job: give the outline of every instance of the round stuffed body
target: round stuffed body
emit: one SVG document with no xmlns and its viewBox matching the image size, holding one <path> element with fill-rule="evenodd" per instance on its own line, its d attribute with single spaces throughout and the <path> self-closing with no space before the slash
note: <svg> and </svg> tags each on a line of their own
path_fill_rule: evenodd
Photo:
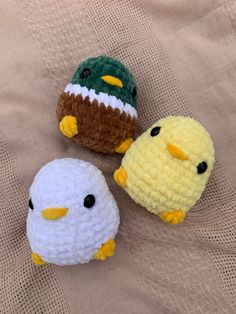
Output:
<svg viewBox="0 0 236 314">
<path fill-rule="evenodd" d="M 81 63 L 73 76 L 71 81 L 66 87 L 60 96 L 57 109 L 57 114 L 59 122 L 59 127 L 61 131 L 67 138 L 72 138 L 75 142 L 84 146 L 97 152 L 110 153 L 124 153 L 132 143 L 137 124 L 137 112 L 135 108 L 137 99 L 137 88 L 135 80 L 130 71 L 121 63 L 117 60 L 107 56 L 101 56 L 94 58 L 90 58 Z"/>
<path fill-rule="evenodd" d="M 30 194 L 29 209 L 27 221 L 27 235 L 32 251 L 32 260 L 37 265 L 41 265 L 47 263 L 51 263 L 59 265 L 71 265 L 81 263 L 86 263 L 93 259 L 104 260 L 108 257 L 113 255 L 115 247 L 114 238 L 118 230 L 119 222 L 119 211 L 116 202 L 108 188 L 105 179 L 100 170 L 91 164 L 82 160 L 67 158 L 69 159 L 62 159 L 54 160 L 45 165 L 38 173 L 35 178 L 30 189 Z"/>
<path fill-rule="evenodd" d="M 165 222 L 172 224 L 176 224 L 182 222 L 186 213 L 199 199 L 204 190 L 213 167 L 214 161 L 214 149 L 212 141 L 207 131 L 200 123 L 189 117 L 175 116 L 169 116 L 157 122 L 134 142 L 126 153 L 122 161 L 122 165 L 114 174 L 114 178 L 117 183 L 126 190 L 131 197 L 138 203 L 147 208 L 148 211 L 157 215 Z"/>
</svg>

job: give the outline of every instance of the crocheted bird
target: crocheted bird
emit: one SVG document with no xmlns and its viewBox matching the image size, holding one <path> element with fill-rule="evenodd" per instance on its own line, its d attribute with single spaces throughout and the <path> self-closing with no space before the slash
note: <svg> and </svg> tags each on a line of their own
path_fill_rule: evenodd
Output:
<svg viewBox="0 0 236 314">
<path fill-rule="evenodd" d="M 114 254 L 115 244 L 114 238 L 118 230 L 119 222 L 119 211 L 116 202 L 108 188 L 105 179 L 100 170 L 91 164 L 81 160 L 68 158 L 54 160 L 45 165 L 38 173 L 35 178 L 30 189 L 30 194 L 29 209 L 27 221 L 27 235 L 32 251 L 32 260 L 37 265 L 41 265 L 47 263 L 51 263 L 59 265 L 71 265 L 79 263 L 87 263 L 92 259 L 103 260 Z"/>
<path fill-rule="evenodd" d="M 60 96 L 57 109 L 57 114 L 59 122 L 59 127 L 61 131 L 67 138 L 71 138 L 77 143 L 79 143 L 97 152 L 110 153 L 124 153 L 128 148 L 132 142 L 137 123 L 137 112 L 135 108 L 137 100 L 137 88 L 135 78 L 127 68 L 122 63 L 115 59 L 107 56 L 100 56 L 95 58 L 90 58 L 81 63 L 73 76 L 71 81 L 66 87 Z"/>
<path fill-rule="evenodd" d="M 175 116 L 170 116 L 157 122 L 134 142 L 123 158 L 121 167 L 115 171 L 114 176 L 115 181 L 128 192 L 129 195 L 138 203 L 147 208 L 147 210 L 159 216 L 164 222 L 172 224 L 177 224 L 183 221 L 186 213 L 199 199 L 204 190 L 214 164 L 214 149 L 212 141 L 207 131 L 200 123 L 189 117 Z"/>
</svg>

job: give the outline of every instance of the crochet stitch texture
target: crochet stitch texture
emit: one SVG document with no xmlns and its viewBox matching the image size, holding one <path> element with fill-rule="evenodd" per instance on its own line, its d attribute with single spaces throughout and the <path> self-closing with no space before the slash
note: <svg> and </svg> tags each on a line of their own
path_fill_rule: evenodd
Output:
<svg viewBox="0 0 236 314">
<path fill-rule="evenodd" d="M 114 251 L 114 238 L 118 230 L 119 222 L 119 211 L 116 202 L 108 188 L 104 177 L 99 169 L 87 162 L 76 159 L 67 158 L 53 160 L 47 164 L 39 171 L 34 180 L 30 189 L 30 197 L 31 201 L 27 221 L 27 234 L 33 254 L 32 257 L 36 264 L 41 264 L 44 262 L 60 265 L 70 265 L 89 262 L 92 258 L 103 259 L 113 255 Z"/>
<path fill-rule="evenodd" d="M 57 115 L 60 129 L 63 134 L 77 143 L 97 152 L 101 152 L 110 154 L 116 152 L 123 153 L 127 150 L 133 139 L 137 126 L 137 112 L 135 108 L 137 100 L 137 88 L 135 80 L 131 72 L 121 63 L 117 60 L 106 56 L 101 56 L 94 58 L 90 58 L 81 63 L 74 74 L 72 79 L 60 96 L 57 108 Z M 76 118 L 71 125 L 71 117 Z"/>
<path fill-rule="evenodd" d="M 133 199 L 138 203 L 147 208 L 147 210 L 161 217 L 164 221 L 172 223 L 177 223 L 182 221 L 186 212 L 199 200 L 208 180 L 214 164 L 214 149 L 212 141 L 207 131 L 200 123 L 190 117 L 172 116 L 160 120 L 156 123 L 144 133 L 134 142 L 126 153 L 123 159 L 121 168 L 115 172 L 114 177 L 117 183 L 122 186 Z M 167 216 L 171 211 L 175 211 L 175 217 Z M 179 218 L 181 211 L 183 214 Z"/>
</svg>

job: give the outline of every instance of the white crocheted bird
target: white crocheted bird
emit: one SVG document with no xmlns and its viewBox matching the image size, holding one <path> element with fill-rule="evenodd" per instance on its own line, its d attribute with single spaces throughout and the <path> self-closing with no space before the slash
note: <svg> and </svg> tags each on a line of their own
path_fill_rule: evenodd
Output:
<svg viewBox="0 0 236 314">
<path fill-rule="evenodd" d="M 47 164 L 39 171 L 34 180 L 30 189 L 29 211 L 27 221 L 27 235 L 32 251 L 32 260 L 37 265 L 41 265 L 47 263 L 51 263 L 59 265 L 71 265 L 81 263 L 86 263 L 93 259 L 104 260 L 108 257 L 114 254 L 115 245 L 114 238 L 117 233 L 120 219 L 119 212 L 116 202 L 112 195 L 100 170 L 90 163 L 76 159 L 67 158 L 53 160 Z"/>
</svg>

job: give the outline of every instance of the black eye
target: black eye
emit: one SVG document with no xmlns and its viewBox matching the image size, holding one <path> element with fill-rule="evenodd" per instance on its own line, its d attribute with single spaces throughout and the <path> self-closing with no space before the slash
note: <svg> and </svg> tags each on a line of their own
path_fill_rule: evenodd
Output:
<svg viewBox="0 0 236 314">
<path fill-rule="evenodd" d="M 80 77 L 80 78 L 84 79 L 88 77 L 90 74 L 91 73 L 89 69 L 87 68 L 86 68 L 81 72 Z"/>
<path fill-rule="evenodd" d="M 91 194 L 87 195 L 84 199 L 84 207 L 89 208 L 91 208 L 95 203 L 95 199 L 94 195 Z"/>
<path fill-rule="evenodd" d="M 137 89 L 134 87 L 132 91 L 132 97 L 135 98 L 137 94 Z"/>
<path fill-rule="evenodd" d="M 207 164 L 204 160 L 203 162 L 199 163 L 197 167 L 197 173 L 200 174 L 204 173 L 207 169 Z"/>
<path fill-rule="evenodd" d="M 158 135 L 160 133 L 161 127 L 156 126 L 158 127 L 154 127 L 151 131 L 150 135 L 153 137 Z"/>
<path fill-rule="evenodd" d="M 34 208 L 31 198 L 29 201 L 29 206 L 33 211 Z"/>
</svg>

